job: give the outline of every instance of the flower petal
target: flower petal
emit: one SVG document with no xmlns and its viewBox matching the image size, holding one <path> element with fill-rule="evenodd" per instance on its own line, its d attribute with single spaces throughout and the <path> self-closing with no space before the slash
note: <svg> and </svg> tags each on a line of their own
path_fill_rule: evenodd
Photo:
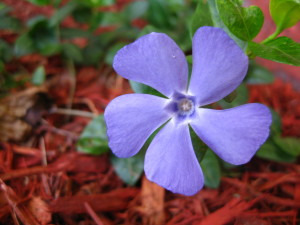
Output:
<svg viewBox="0 0 300 225">
<path fill-rule="evenodd" d="M 150 34 L 143 36 L 131 44 L 127 45 L 118 51 L 114 59 L 113 66 L 117 73 L 127 79 L 133 80 L 150 86 L 157 90 L 166 96 L 170 97 L 175 91 L 180 92 L 186 91 L 188 75 L 188 67 L 185 56 L 181 50 L 172 39 L 165 34 L 159 33 L 150 33 Z"/>
<path fill-rule="evenodd" d="M 210 27 L 203 27 L 198 29 L 193 38 L 193 66 L 191 79 L 188 93 L 197 97 L 197 101 L 200 106 L 206 105 L 217 101 L 223 98 L 229 94 L 235 89 L 237 88 L 244 78 L 246 74 L 248 66 L 248 58 L 239 47 L 227 34 L 227 33 L 220 28 Z"/>
<path fill-rule="evenodd" d="M 164 111 L 164 107 L 167 103 L 167 99 L 145 94 L 126 94 L 118 97 L 111 101 L 105 110 L 104 116 L 107 127 L 107 133 L 109 141 L 109 146 L 115 155 L 119 157 L 130 157 L 136 154 L 141 148 L 152 133 L 171 117 Z"/>
<path fill-rule="evenodd" d="M 190 124 L 198 136 L 221 158 L 225 161 L 235 165 L 247 163 L 253 156 L 259 148 L 266 140 L 269 134 L 269 130 L 272 120 L 271 114 L 268 108 L 262 104 L 252 103 L 225 110 L 216 110 L 201 108 L 197 110 L 197 118 L 190 123 Z"/>
<path fill-rule="evenodd" d="M 172 120 L 166 124 L 153 140 L 146 153 L 145 160 L 145 172 L 148 179 L 175 193 L 178 193 L 186 195 L 195 195 L 203 186 L 204 180 L 202 171 L 195 155 L 192 145 L 189 131 L 189 127 L 185 124 L 177 125 Z"/>
</svg>

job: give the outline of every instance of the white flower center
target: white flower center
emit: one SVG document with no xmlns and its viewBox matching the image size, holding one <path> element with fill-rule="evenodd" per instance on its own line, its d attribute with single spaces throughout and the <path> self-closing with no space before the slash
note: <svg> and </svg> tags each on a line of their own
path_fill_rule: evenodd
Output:
<svg viewBox="0 0 300 225">
<path fill-rule="evenodd" d="M 194 104 L 192 100 L 186 98 L 182 98 L 184 99 L 179 100 L 177 104 L 179 113 L 181 115 L 187 115 L 191 114 L 194 110 Z"/>
</svg>

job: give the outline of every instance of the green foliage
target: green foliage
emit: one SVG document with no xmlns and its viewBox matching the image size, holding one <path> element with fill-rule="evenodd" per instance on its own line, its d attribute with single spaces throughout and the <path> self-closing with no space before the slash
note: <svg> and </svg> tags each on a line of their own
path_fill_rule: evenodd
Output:
<svg viewBox="0 0 300 225">
<path fill-rule="evenodd" d="M 206 26 L 213 26 L 213 23 L 210 11 L 209 5 L 207 1 L 199 0 L 196 10 L 193 16 L 192 17 L 190 30 L 191 34 L 191 36 L 193 36 L 195 32 L 199 27 Z"/>
<path fill-rule="evenodd" d="M 258 156 L 265 159 L 281 162 L 295 162 L 298 156 L 300 156 L 300 141 L 298 138 L 288 137 L 281 137 L 281 119 L 279 115 L 279 114 L 272 110 L 271 109 L 272 115 L 272 120 L 271 131 L 269 139 L 264 143 L 256 154 Z"/>
<path fill-rule="evenodd" d="M 43 66 L 39 66 L 34 72 L 32 76 L 32 83 L 36 85 L 40 85 L 44 83 L 46 77 L 45 68 Z"/>
<path fill-rule="evenodd" d="M 277 145 L 272 142 L 273 141 L 268 140 L 268 141 L 264 143 L 256 154 L 259 157 L 269 160 L 281 162 L 293 162 L 295 161 L 295 157 L 291 155 L 286 153 L 279 148 L 278 147 Z"/>
<path fill-rule="evenodd" d="M 113 166 L 115 170 L 115 171 L 118 175 L 126 184 L 131 185 L 131 186 L 136 184 L 143 172 L 144 166 L 144 152 L 141 150 L 138 154 L 132 157 L 128 158 L 119 158 L 113 155 L 112 154 L 111 161 Z"/>
<path fill-rule="evenodd" d="M 107 54 L 105 58 L 105 62 L 109 65 L 112 65 L 113 64 L 113 60 L 115 55 L 117 52 L 118 51 L 123 47 L 125 46 L 125 43 L 116 43 L 115 45 L 111 46 L 108 50 Z"/>
<path fill-rule="evenodd" d="M 1 20 L 0 26 L 0 30 L 6 30 L 18 32 L 21 28 L 21 24 L 19 20 L 9 15 L 10 10 L 11 11 L 10 7 L 9 7 L 5 5 L 0 3 L 0 22 Z"/>
<path fill-rule="evenodd" d="M 163 97 L 163 95 L 159 92 L 151 87 L 141 83 L 130 80 L 130 85 L 134 92 L 139 93 L 145 94 L 149 94 L 158 96 Z"/>
<path fill-rule="evenodd" d="M 217 5 L 217 0 L 207 0 L 209 7 L 211 15 L 212 20 L 215 27 L 219 27 L 221 28 L 228 33 L 229 36 L 243 49 L 245 49 L 246 45 L 246 42 L 240 39 L 232 33 L 229 29 L 224 23 L 221 18 L 220 15 Z M 203 1 L 205 0 L 201 0 Z"/>
<path fill-rule="evenodd" d="M 220 183 L 221 177 L 221 169 L 220 162 L 218 158 L 213 152 L 212 150 L 208 150 L 205 155 L 203 159 L 200 164 L 204 175 L 204 178 L 205 186 L 212 188 L 218 188 Z"/>
<path fill-rule="evenodd" d="M 28 33 L 23 33 L 25 34 L 20 35 L 17 39 L 15 43 L 14 50 L 15 55 L 17 56 L 21 56 L 32 53 L 35 51 L 34 43 L 33 42 L 29 36 Z"/>
<path fill-rule="evenodd" d="M 271 40 L 263 44 L 261 44 L 253 42 L 249 42 L 248 47 L 248 48 L 251 52 L 257 56 L 274 61 L 282 63 L 290 64 L 291 65 L 300 66 L 300 44 L 287 37 L 280 37 L 273 40 Z"/>
<path fill-rule="evenodd" d="M 243 83 L 235 90 L 235 91 L 223 99 L 218 102 L 223 108 L 231 108 L 244 104 L 248 102 L 249 95 L 247 86 Z"/>
<path fill-rule="evenodd" d="M 78 5 L 76 2 L 72 1 L 69 2 L 69 3 L 62 7 L 57 10 L 52 17 L 51 17 L 49 22 L 50 26 L 55 26 L 57 25 L 73 11 L 79 6 Z"/>
<path fill-rule="evenodd" d="M 273 19 L 277 27 L 277 33 L 279 33 L 283 30 L 290 27 L 294 26 L 300 19 L 300 2 L 297 0 L 271 0 L 270 3 L 270 12 Z"/>
<path fill-rule="evenodd" d="M 7 62 L 11 60 L 13 56 L 13 51 L 10 45 L 5 41 L 0 39 L 0 60 L 4 62 Z"/>
<path fill-rule="evenodd" d="M 241 39 L 245 41 L 249 41 L 253 39 L 257 35 L 261 29 L 264 20 L 264 16 L 260 8 L 256 6 L 251 6 L 247 8 L 242 7 L 240 0 L 217 0 L 217 3 L 221 19 L 231 32 L 236 36 Z"/>
<path fill-rule="evenodd" d="M 29 2 L 33 4 L 41 6 L 50 4 L 50 0 L 26 0 Z"/>
<path fill-rule="evenodd" d="M 100 116 L 95 117 L 85 128 L 81 134 L 79 139 L 77 143 L 77 147 L 78 151 L 86 153 L 93 154 L 97 155 L 102 154 L 108 151 L 108 144 L 106 132 L 106 127 L 103 115 L 98 115 Z"/>
<path fill-rule="evenodd" d="M 216 188 L 219 186 L 221 177 L 221 169 L 220 162 L 217 157 L 208 147 L 197 135 L 190 126 L 190 133 L 192 141 L 192 143 L 195 154 L 204 174 L 205 186 L 212 188 Z"/>
<path fill-rule="evenodd" d="M 76 63 L 81 63 L 83 61 L 83 57 L 81 49 L 78 46 L 71 43 L 64 43 L 61 45 L 62 49 L 62 53 L 65 57 L 66 58 Z"/>
<path fill-rule="evenodd" d="M 269 70 L 264 67 L 259 65 L 254 61 L 250 61 L 250 62 L 246 78 L 246 82 L 249 84 L 263 84 L 272 83 L 274 80 L 274 76 Z"/>
</svg>

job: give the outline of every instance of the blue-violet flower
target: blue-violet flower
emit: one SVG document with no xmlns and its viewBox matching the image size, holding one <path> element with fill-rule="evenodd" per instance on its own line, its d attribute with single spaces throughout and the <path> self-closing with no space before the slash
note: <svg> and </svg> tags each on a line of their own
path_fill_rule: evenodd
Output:
<svg viewBox="0 0 300 225">
<path fill-rule="evenodd" d="M 240 85 L 246 74 L 248 67 L 248 58 L 236 43 L 221 28 L 207 27 L 201 27 L 196 32 L 193 38 L 193 64 L 191 77 L 188 85 L 188 65 L 184 54 L 172 39 L 163 33 L 151 33 L 142 37 L 118 51 L 114 59 L 113 66 L 117 73 L 125 78 L 149 85 L 167 97 L 166 98 L 145 94 L 128 94 L 120 96 L 111 101 L 104 113 L 109 141 L 109 145 L 114 154 L 119 157 L 130 157 L 136 154 L 154 131 L 166 123 L 154 138 L 146 152 L 144 170 L 148 179 L 175 193 L 190 195 L 197 193 L 203 186 L 204 180 L 202 171 L 193 149 L 190 135 L 189 126 L 193 129 L 198 136 L 223 160 L 232 164 L 239 165 L 248 162 L 268 137 L 271 120 L 270 110 L 262 104 L 252 103 L 225 110 L 216 110 L 200 107 L 216 102 L 229 94 Z"/>
</svg>

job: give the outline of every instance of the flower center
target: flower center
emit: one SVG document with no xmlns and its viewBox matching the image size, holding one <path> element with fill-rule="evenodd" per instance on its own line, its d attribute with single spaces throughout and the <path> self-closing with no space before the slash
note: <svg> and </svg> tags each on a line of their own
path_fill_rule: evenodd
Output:
<svg viewBox="0 0 300 225">
<path fill-rule="evenodd" d="M 186 98 L 182 98 L 184 99 L 179 100 L 177 104 L 178 110 L 180 115 L 190 115 L 194 110 L 194 104 L 192 100 Z"/>
</svg>

